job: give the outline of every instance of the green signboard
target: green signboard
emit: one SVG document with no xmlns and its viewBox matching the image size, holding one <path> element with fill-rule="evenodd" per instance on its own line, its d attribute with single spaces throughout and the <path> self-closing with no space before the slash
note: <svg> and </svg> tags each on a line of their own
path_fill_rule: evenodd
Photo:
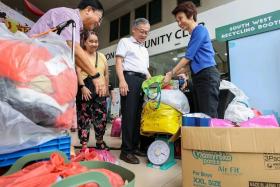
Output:
<svg viewBox="0 0 280 187">
<path fill-rule="evenodd" d="M 259 16 L 239 22 L 227 25 L 222 27 L 216 28 L 216 39 L 219 41 L 227 41 L 240 38 L 257 34 L 261 33 L 278 29 L 280 29 L 280 10 L 273 12 Z"/>
</svg>

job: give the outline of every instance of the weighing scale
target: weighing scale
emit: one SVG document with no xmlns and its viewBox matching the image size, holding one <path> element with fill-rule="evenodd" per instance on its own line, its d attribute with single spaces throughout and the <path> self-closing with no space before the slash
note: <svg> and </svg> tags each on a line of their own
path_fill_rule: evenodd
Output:
<svg viewBox="0 0 280 187">
<path fill-rule="evenodd" d="M 146 165 L 149 167 L 155 168 L 159 168 L 161 170 L 166 170 L 170 168 L 174 165 L 176 164 L 176 160 L 174 158 L 174 142 L 170 142 L 168 138 L 169 137 L 160 137 L 160 136 L 156 138 L 156 139 L 149 147 L 147 152 L 147 156 L 149 160 L 149 163 Z"/>
</svg>

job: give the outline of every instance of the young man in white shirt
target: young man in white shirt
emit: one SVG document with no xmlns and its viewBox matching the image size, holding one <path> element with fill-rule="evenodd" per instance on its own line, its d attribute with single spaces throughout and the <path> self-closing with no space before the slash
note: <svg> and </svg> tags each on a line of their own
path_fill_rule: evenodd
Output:
<svg viewBox="0 0 280 187">
<path fill-rule="evenodd" d="M 119 80 L 119 86 L 121 97 L 122 130 L 122 142 L 120 158 L 121 159 L 128 163 L 135 164 L 139 164 L 139 159 L 134 155 L 145 156 L 139 151 L 140 127 L 141 113 L 142 109 L 143 99 L 143 93 L 141 89 L 141 85 L 146 79 L 150 77 L 150 74 L 148 70 L 149 66 L 149 55 L 144 43 L 148 35 L 150 30 L 150 26 L 149 21 L 143 18 L 138 18 L 133 22 L 132 29 L 132 36 L 128 38 L 123 38 L 119 41 L 116 52 L 116 70 Z"/>
</svg>

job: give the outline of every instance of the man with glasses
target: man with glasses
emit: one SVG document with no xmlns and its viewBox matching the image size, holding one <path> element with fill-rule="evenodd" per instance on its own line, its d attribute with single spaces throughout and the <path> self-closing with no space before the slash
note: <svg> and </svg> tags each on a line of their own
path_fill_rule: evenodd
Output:
<svg viewBox="0 0 280 187">
<path fill-rule="evenodd" d="M 143 93 L 141 89 L 142 82 L 151 76 L 148 70 L 149 66 L 149 55 L 147 50 L 144 45 L 146 39 L 150 30 L 150 25 L 147 19 L 142 18 L 138 18 L 133 22 L 132 29 L 132 36 L 128 38 L 123 38 L 119 41 L 116 52 L 116 70 L 119 80 L 119 86 L 121 97 L 122 130 L 122 142 L 120 158 L 121 159 L 128 163 L 135 164 L 139 164 L 139 159 L 134 155 L 142 156 L 146 155 L 142 152 L 141 152 L 139 148 L 140 130 L 140 123 L 143 100 Z"/>
<path fill-rule="evenodd" d="M 69 20 L 73 20 L 76 24 L 75 33 L 75 41 L 72 41 L 72 30 L 71 26 L 64 28 L 60 34 L 61 38 L 66 41 L 69 46 L 72 46 L 72 42 L 75 42 L 75 55 L 76 65 L 78 66 L 92 77 L 94 85 L 96 89 L 96 93 L 100 96 L 105 96 L 106 92 L 106 87 L 104 83 L 98 79 L 99 75 L 94 67 L 90 65 L 89 61 L 89 57 L 84 52 L 80 45 L 80 32 L 84 29 L 88 30 L 92 30 L 100 26 L 102 19 L 104 10 L 102 4 L 97 0 L 81 0 L 78 6 L 78 9 L 74 9 L 62 7 L 51 9 L 44 14 L 33 26 L 29 32 L 28 35 L 32 37 L 34 35 L 45 32 L 52 28 L 54 28 L 58 25 Z"/>
</svg>

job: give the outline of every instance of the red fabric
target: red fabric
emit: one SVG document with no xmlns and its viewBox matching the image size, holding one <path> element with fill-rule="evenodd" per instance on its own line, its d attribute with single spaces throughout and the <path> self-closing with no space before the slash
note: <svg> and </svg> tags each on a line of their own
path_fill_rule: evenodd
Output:
<svg viewBox="0 0 280 187">
<path fill-rule="evenodd" d="M 109 170 L 103 169 L 88 169 L 84 166 L 80 165 L 80 162 L 75 162 L 65 163 L 62 157 L 59 154 L 55 153 L 50 156 L 50 161 L 44 161 L 32 164 L 21 170 L 11 175 L 7 176 L 0 176 L 0 186 L 13 187 L 34 187 L 38 186 L 43 187 L 51 186 L 53 184 L 57 181 L 59 177 L 66 178 L 73 175 L 79 174 L 83 172 L 93 171 L 97 171 L 102 173 L 107 176 L 110 182 L 113 187 L 120 187 L 124 185 L 124 182 L 120 175 Z M 99 187 L 94 183 L 87 183 L 89 184 L 83 185 L 83 187 Z"/>
<path fill-rule="evenodd" d="M 71 158 L 72 163 L 73 162 L 88 161 L 102 161 L 102 159 L 99 155 L 95 150 L 96 149 L 89 148 L 85 148 L 87 149 L 82 149 L 76 156 Z"/>
<path fill-rule="evenodd" d="M 71 68 L 67 68 L 63 71 L 56 75 L 52 75 L 49 71 L 45 63 L 50 60 L 55 60 L 55 59 L 46 47 L 39 46 L 33 43 L 28 43 L 24 41 L 16 40 L 5 40 L 1 39 L 0 42 L 0 52 L 1 56 L 0 61 L 0 77 L 5 77 L 14 82 L 15 86 L 18 88 L 28 88 L 32 89 L 32 86 L 29 86 L 29 83 L 33 81 L 36 77 L 43 76 L 47 77 L 51 84 L 51 89 L 54 92 L 43 93 L 53 98 L 58 104 L 62 106 L 74 102 L 76 97 L 77 89 L 77 78 L 75 70 Z M 66 111 L 56 118 L 56 127 L 71 128 L 75 122 L 73 122 L 76 117 L 76 111 L 74 107 L 66 109 Z M 63 59 L 59 59 L 54 63 L 61 64 L 67 64 Z"/>
<path fill-rule="evenodd" d="M 77 77 L 74 69 L 67 69 L 55 76 L 50 74 L 44 62 L 51 60 L 52 56 L 49 52 L 47 48 L 41 47 L 33 44 L 29 44 L 24 42 L 12 40 L 0 40 L 0 52 L 1 56 L 0 63 L 0 76 L 6 77 L 13 81 L 20 83 L 27 83 L 36 77 L 41 75 L 45 75 L 50 79 L 52 83 L 52 87 L 55 92 L 51 95 L 58 103 L 62 105 L 70 101 L 73 101 L 76 95 L 77 91 L 77 84 L 74 83 L 77 82 Z M 61 63 L 66 64 L 62 61 Z"/>
<path fill-rule="evenodd" d="M 53 90 L 55 90 L 55 94 L 51 95 L 58 103 L 62 105 L 69 102 L 73 101 L 77 93 L 77 78 L 76 74 L 73 69 L 66 69 L 66 70 L 62 72 L 58 75 L 54 77 L 55 76 L 51 76 L 50 79 L 52 83 Z M 71 80 L 71 82 L 68 81 Z"/>
<path fill-rule="evenodd" d="M 48 71 L 44 64 L 42 63 L 51 59 L 51 55 L 46 48 L 40 47 L 16 40 L 0 40 L 0 52 L 1 56 L 0 61 L 0 76 L 6 77 L 13 81 L 22 83 L 26 83 L 30 81 L 35 77 L 43 74 L 47 74 Z"/>
<path fill-rule="evenodd" d="M 56 122 L 57 126 L 55 127 L 60 128 L 69 128 L 73 127 L 75 128 L 77 127 L 72 125 L 73 124 L 77 124 L 75 120 L 77 119 L 73 118 L 76 116 L 76 108 L 74 107 L 69 107 L 65 112 L 58 116 L 57 115 Z M 68 126 L 71 124 L 72 126 Z"/>
<path fill-rule="evenodd" d="M 109 170 L 101 168 L 102 169 L 90 169 L 90 171 L 93 171 L 100 172 L 107 176 L 111 185 L 113 186 L 111 187 L 119 187 L 124 185 L 124 182 L 120 175 Z"/>
<path fill-rule="evenodd" d="M 252 108 L 253 113 L 254 111 L 255 117 L 257 117 L 262 115 L 262 114 L 259 110 Z"/>
</svg>

